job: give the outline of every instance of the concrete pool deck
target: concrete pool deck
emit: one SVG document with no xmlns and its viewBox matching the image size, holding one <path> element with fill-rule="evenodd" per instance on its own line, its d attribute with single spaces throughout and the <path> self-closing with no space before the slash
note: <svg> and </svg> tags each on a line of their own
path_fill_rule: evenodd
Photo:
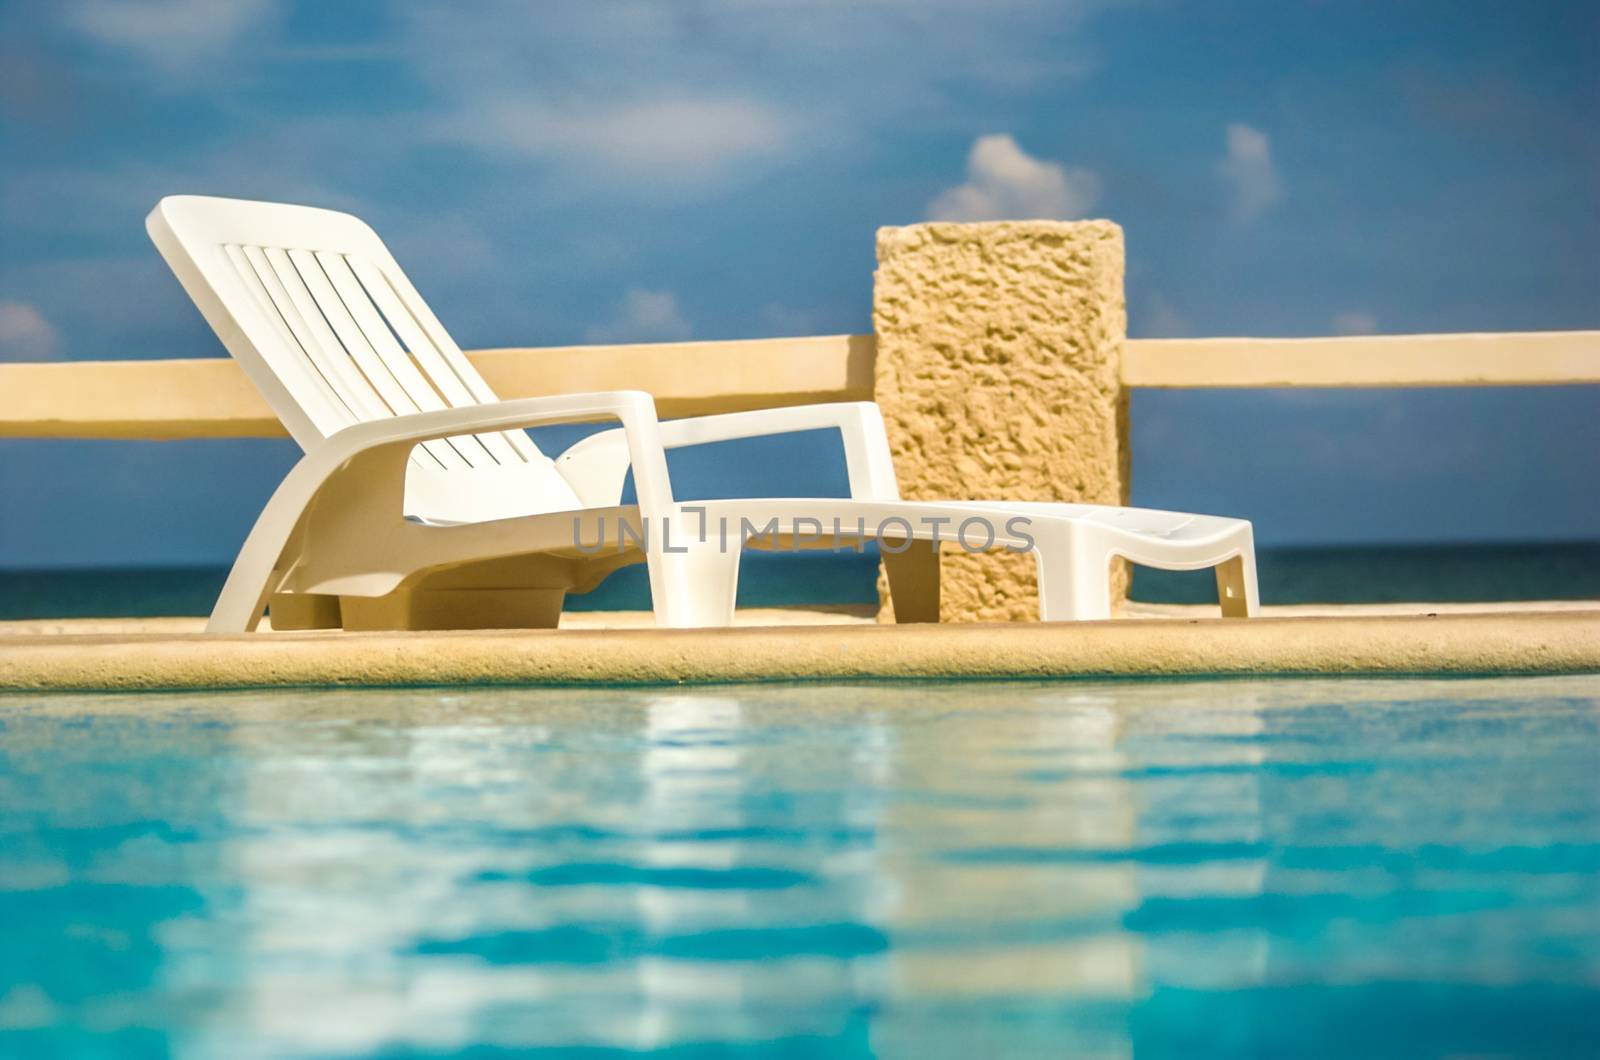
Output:
<svg viewBox="0 0 1600 1060">
<path fill-rule="evenodd" d="M 292 632 L 206 637 L 199 619 L 48 620 L 0 623 L 0 689 L 14 691 L 107 691 L 340 686 L 561 685 L 640 685 L 825 680 L 1416 674 L 1600 674 L 1600 601 L 1502 605 L 1397 605 L 1267 608 L 1263 617 L 1247 621 L 1216 619 L 1215 609 L 1130 604 L 1124 616 L 1108 622 L 881 625 L 857 610 L 740 612 L 740 626 L 724 630 L 655 630 L 644 613 L 580 613 L 564 615 L 562 629 L 386 633 Z"/>
</svg>

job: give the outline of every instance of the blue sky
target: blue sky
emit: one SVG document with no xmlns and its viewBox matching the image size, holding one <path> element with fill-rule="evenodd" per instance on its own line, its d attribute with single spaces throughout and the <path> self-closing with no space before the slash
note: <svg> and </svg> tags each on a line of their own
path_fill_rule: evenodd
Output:
<svg viewBox="0 0 1600 1060">
<path fill-rule="evenodd" d="M 1600 328 L 1600 8 L 1591 3 L 1357 2 L 1200 3 L 1003 0 L 705 0 L 674 3 L 321 3 L 268 0 L 62 0 L 0 9 L 0 359 L 214 356 L 222 352 L 144 237 L 142 217 L 160 195 L 182 191 L 277 199 L 351 209 L 374 223 L 461 344 L 470 347 L 869 331 L 874 228 L 940 216 L 1108 216 L 1127 229 L 1130 330 L 1137 337 Z M 1595 388 L 1524 390 L 1140 393 L 1134 402 L 1136 501 L 1249 516 L 1265 544 L 1600 538 L 1600 397 Z M 226 561 L 296 450 L 286 442 L 125 443 L 0 441 L 0 567 Z M 791 450 L 763 493 L 835 486 L 838 466 Z M 736 456 L 692 470 L 690 487 L 726 487 Z"/>
</svg>

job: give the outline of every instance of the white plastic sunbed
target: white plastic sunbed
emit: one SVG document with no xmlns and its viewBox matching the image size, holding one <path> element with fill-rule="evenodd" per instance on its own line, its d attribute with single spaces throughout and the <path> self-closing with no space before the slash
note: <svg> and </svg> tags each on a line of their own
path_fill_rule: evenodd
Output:
<svg viewBox="0 0 1600 1060">
<path fill-rule="evenodd" d="M 623 564 L 646 561 L 657 625 L 669 627 L 723 626 L 732 622 L 741 546 L 764 533 L 766 546 L 836 547 L 835 527 L 881 541 L 897 621 L 938 620 L 938 548 L 956 543 L 1035 552 L 1042 620 L 1110 618 L 1112 558 L 1171 569 L 1214 568 L 1224 615 L 1253 615 L 1257 596 L 1251 525 L 1241 520 L 1124 507 L 979 501 L 913 502 L 900 500 L 882 420 L 874 403 L 824 404 L 658 422 L 650 395 L 632 390 L 499 401 L 432 314 L 374 231 L 354 216 L 322 209 L 205 197 L 164 198 L 146 219 L 149 234 L 203 315 L 306 453 L 276 490 L 238 555 L 206 628 L 214 633 L 252 631 L 270 605 L 275 628 L 402 628 L 504 624 L 555 626 L 566 592 L 586 592 Z M 834 427 L 842 435 L 851 497 L 677 502 L 667 476 L 667 448 Z M 622 425 L 582 440 L 552 462 L 522 428 L 607 419 Z M 637 504 L 620 503 L 628 470 L 633 473 Z"/>
</svg>

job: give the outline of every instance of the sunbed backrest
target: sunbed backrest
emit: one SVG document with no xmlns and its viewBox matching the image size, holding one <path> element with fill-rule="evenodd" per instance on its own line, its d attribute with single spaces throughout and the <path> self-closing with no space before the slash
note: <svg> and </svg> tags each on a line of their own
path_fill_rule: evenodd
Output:
<svg viewBox="0 0 1600 1060">
<path fill-rule="evenodd" d="M 352 215 L 316 208 L 196 196 L 163 198 L 147 221 L 152 238 L 219 337 L 260 389 L 295 439 L 305 448 L 354 422 L 498 400 L 436 319 L 372 229 Z M 546 462 L 525 432 L 484 433 L 425 443 L 412 459 L 444 469 Z"/>
</svg>

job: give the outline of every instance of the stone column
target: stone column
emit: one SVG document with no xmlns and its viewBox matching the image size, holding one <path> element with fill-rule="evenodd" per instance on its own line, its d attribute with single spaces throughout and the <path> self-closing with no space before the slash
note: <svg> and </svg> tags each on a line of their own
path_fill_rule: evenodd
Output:
<svg viewBox="0 0 1600 1060">
<path fill-rule="evenodd" d="M 901 492 L 908 499 L 1002 499 L 1126 504 L 1129 484 L 1128 403 L 1118 375 L 1126 328 L 1123 237 L 1120 227 L 1107 221 L 1032 222 L 930 223 L 879 229 L 874 294 L 875 398 L 883 410 Z M 1033 557 L 999 554 L 971 555 L 946 547 L 941 556 L 941 618 L 946 621 L 1028 620 L 1038 617 Z M 884 579 L 879 578 L 885 618 L 889 609 Z M 1125 593 L 1126 575 L 1119 571 L 1116 597 Z"/>
</svg>

